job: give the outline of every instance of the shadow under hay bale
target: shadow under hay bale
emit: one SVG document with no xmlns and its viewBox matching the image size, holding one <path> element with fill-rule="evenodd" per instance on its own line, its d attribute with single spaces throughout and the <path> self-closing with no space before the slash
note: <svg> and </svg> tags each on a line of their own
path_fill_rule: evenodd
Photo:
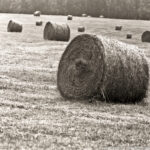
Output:
<svg viewBox="0 0 150 150">
<path fill-rule="evenodd" d="M 70 99 L 86 99 L 98 96 L 102 100 L 109 102 L 126 103 L 133 103 L 141 101 L 145 97 L 148 88 L 149 74 L 149 70 L 148 63 L 142 50 L 139 49 L 135 46 L 126 44 L 112 39 L 108 39 L 104 37 L 87 34 L 83 34 L 74 38 L 67 47 L 60 60 L 58 69 L 57 78 L 57 85 L 60 92 L 63 97 Z"/>
<path fill-rule="evenodd" d="M 72 15 L 68 15 L 67 18 L 67 20 L 72 20 L 73 18 L 73 16 Z"/>
<path fill-rule="evenodd" d="M 78 32 L 85 32 L 85 27 L 81 26 L 78 27 Z"/>
<path fill-rule="evenodd" d="M 12 20 L 10 20 L 7 27 L 7 32 L 22 32 L 23 26 L 22 28 L 22 24 L 16 21 Z"/>
<path fill-rule="evenodd" d="M 144 42 L 150 42 L 150 31 L 145 31 L 142 35 L 141 39 L 143 43 Z"/>
<path fill-rule="evenodd" d="M 70 29 L 68 25 L 66 24 L 58 24 L 50 22 L 47 22 L 44 29 L 44 34 L 43 36 L 45 40 L 49 40 L 62 41 L 69 41 L 70 37 Z"/>
<path fill-rule="evenodd" d="M 132 39 L 132 34 L 127 34 L 126 37 L 128 39 Z"/>
<path fill-rule="evenodd" d="M 121 31 L 122 30 L 122 26 L 117 26 L 116 25 L 115 30 Z"/>
<path fill-rule="evenodd" d="M 42 26 L 43 22 L 41 21 L 36 21 L 36 26 Z"/>
<path fill-rule="evenodd" d="M 41 14 L 41 12 L 39 11 L 35 11 L 34 14 L 34 16 L 40 16 Z"/>
</svg>

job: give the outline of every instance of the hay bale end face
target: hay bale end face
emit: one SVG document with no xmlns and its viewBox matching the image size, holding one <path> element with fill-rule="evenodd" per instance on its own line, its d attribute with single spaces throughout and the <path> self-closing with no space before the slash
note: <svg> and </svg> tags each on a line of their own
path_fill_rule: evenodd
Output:
<svg viewBox="0 0 150 150">
<path fill-rule="evenodd" d="M 40 16 L 41 15 L 41 11 L 35 11 L 34 14 L 34 16 Z"/>
<path fill-rule="evenodd" d="M 85 27 L 81 26 L 78 27 L 78 32 L 85 32 Z"/>
<path fill-rule="evenodd" d="M 10 20 L 7 27 L 7 32 L 22 32 L 23 29 L 22 24 L 16 21 L 12 20 Z"/>
<path fill-rule="evenodd" d="M 43 22 L 41 21 L 36 21 L 36 26 L 42 26 Z"/>
<path fill-rule="evenodd" d="M 108 39 L 104 37 L 87 34 L 83 34 L 74 38 L 67 47 L 63 54 L 59 63 L 58 71 L 57 76 L 57 85 L 60 92 L 63 97 L 70 99 L 89 99 L 92 97 L 98 97 L 102 100 L 105 100 L 109 102 L 134 103 L 142 100 L 145 96 L 148 88 L 149 74 L 149 69 L 148 64 L 143 51 L 134 46 L 125 44 L 116 40 Z"/>
<path fill-rule="evenodd" d="M 72 20 L 73 18 L 73 16 L 72 15 L 68 15 L 67 18 L 67 20 Z"/>
<path fill-rule="evenodd" d="M 45 40 L 49 40 L 62 41 L 69 41 L 70 37 L 70 29 L 68 25 L 66 24 L 58 24 L 50 22 L 47 22 L 45 26 L 43 36 Z"/>
<path fill-rule="evenodd" d="M 132 39 L 132 34 L 127 34 L 126 37 L 128 39 Z"/>
<path fill-rule="evenodd" d="M 115 30 L 121 31 L 122 30 L 122 26 L 117 26 L 116 25 Z"/>
<path fill-rule="evenodd" d="M 142 35 L 141 39 L 143 43 L 144 42 L 150 42 L 150 31 L 145 31 Z"/>
</svg>

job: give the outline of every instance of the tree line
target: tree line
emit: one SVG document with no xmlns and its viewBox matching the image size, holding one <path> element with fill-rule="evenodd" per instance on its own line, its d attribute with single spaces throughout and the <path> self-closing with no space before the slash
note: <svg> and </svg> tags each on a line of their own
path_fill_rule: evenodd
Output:
<svg viewBox="0 0 150 150">
<path fill-rule="evenodd" d="M 67 15 L 69 14 L 79 16 L 84 13 L 85 13 L 94 17 L 99 17 L 97 16 L 103 15 L 104 17 L 113 18 L 135 19 L 150 19 L 150 1 L 148 0 L 0 0 L 0 13 L 28 13 L 28 14 L 32 13 L 37 10 L 40 10 L 43 14 L 58 15 Z"/>
</svg>

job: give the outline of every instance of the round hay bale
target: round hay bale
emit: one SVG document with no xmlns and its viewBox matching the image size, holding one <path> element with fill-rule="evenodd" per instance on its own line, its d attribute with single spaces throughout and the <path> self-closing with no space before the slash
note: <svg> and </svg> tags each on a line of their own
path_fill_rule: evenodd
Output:
<svg viewBox="0 0 150 150">
<path fill-rule="evenodd" d="M 41 15 L 41 11 L 35 11 L 34 14 L 34 16 L 40 16 Z"/>
<path fill-rule="evenodd" d="M 68 25 L 66 24 L 58 24 L 50 22 L 47 22 L 44 29 L 44 34 L 43 36 L 45 40 L 49 40 L 62 41 L 69 41 L 70 37 L 70 29 Z"/>
<path fill-rule="evenodd" d="M 82 17 L 87 17 L 87 14 L 82 14 Z"/>
<path fill-rule="evenodd" d="M 36 21 L 36 26 L 42 26 L 43 22 L 41 21 Z"/>
<path fill-rule="evenodd" d="M 126 38 L 128 39 L 132 39 L 132 34 L 127 34 Z"/>
<path fill-rule="evenodd" d="M 117 26 L 116 25 L 115 30 L 121 31 L 122 30 L 122 26 Z"/>
<path fill-rule="evenodd" d="M 149 70 L 148 63 L 142 50 L 138 49 L 136 46 L 128 45 L 119 41 L 100 36 L 98 37 L 94 35 L 87 34 L 83 34 L 74 38 L 67 47 L 63 54 L 59 63 L 58 71 L 57 76 L 57 85 L 60 92 L 63 97 L 70 99 L 88 99 L 92 97 L 98 97 L 102 100 L 110 102 L 132 103 L 140 101 L 145 97 L 148 88 L 149 74 Z"/>
<path fill-rule="evenodd" d="M 101 18 L 104 18 L 104 16 L 102 15 L 98 16 Z"/>
<path fill-rule="evenodd" d="M 73 18 L 73 16 L 72 15 L 68 15 L 67 18 L 67 20 L 72 20 Z"/>
<path fill-rule="evenodd" d="M 22 28 L 22 24 L 16 21 L 12 20 L 10 20 L 7 27 L 7 32 L 22 32 L 23 26 Z"/>
<path fill-rule="evenodd" d="M 144 42 L 150 42 L 150 31 L 145 31 L 142 35 L 141 39 L 143 43 Z"/>
<path fill-rule="evenodd" d="M 85 32 L 85 27 L 83 26 L 79 26 L 78 28 L 78 32 Z"/>
</svg>

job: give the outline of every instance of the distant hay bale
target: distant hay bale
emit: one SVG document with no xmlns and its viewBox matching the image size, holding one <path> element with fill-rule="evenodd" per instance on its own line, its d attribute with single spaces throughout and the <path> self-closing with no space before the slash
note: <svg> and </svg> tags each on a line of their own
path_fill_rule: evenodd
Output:
<svg viewBox="0 0 150 150">
<path fill-rule="evenodd" d="M 10 20 L 7 27 L 7 31 L 10 32 L 22 32 L 23 26 L 22 28 L 22 24 L 17 21 L 11 20 Z"/>
<path fill-rule="evenodd" d="M 122 30 L 122 26 L 117 26 L 116 25 L 115 30 L 121 31 Z"/>
<path fill-rule="evenodd" d="M 41 15 L 41 11 L 35 11 L 34 14 L 34 16 L 40 16 Z"/>
<path fill-rule="evenodd" d="M 36 26 L 42 26 L 43 22 L 41 21 L 36 21 Z"/>
<path fill-rule="evenodd" d="M 104 16 L 102 15 L 98 16 L 101 18 L 104 18 Z"/>
<path fill-rule="evenodd" d="M 150 31 L 145 31 L 142 35 L 141 39 L 143 43 L 144 42 L 150 42 Z"/>
<path fill-rule="evenodd" d="M 87 14 L 82 14 L 82 17 L 87 17 Z"/>
<path fill-rule="evenodd" d="M 78 32 L 85 32 L 85 27 L 83 26 L 79 26 L 78 28 Z"/>
<path fill-rule="evenodd" d="M 44 29 L 44 34 L 43 36 L 45 40 L 49 40 L 62 41 L 68 41 L 70 38 L 70 29 L 68 25 L 66 24 L 58 24 L 50 22 L 47 22 Z"/>
<path fill-rule="evenodd" d="M 67 20 L 72 20 L 73 18 L 73 16 L 72 15 L 68 15 L 67 18 Z"/>
<path fill-rule="evenodd" d="M 128 39 L 132 39 L 132 34 L 127 34 L 126 37 Z"/>
<path fill-rule="evenodd" d="M 149 77 L 149 69 L 147 60 L 142 50 L 138 49 L 136 46 L 128 45 L 119 41 L 100 36 L 98 37 L 94 35 L 87 34 L 83 34 L 74 38 L 67 47 L 63 54 L 59 63 L 58 71 L 57 76 L 57 85 L 60 92 L 63 97 L 70 99 L 88 99 L 94 97 L 98 97 L 102 100 L 109 102 L 126 103 L 133 103 L 141 101 L 145 97 L 147 93 Z"/>
</svg>

